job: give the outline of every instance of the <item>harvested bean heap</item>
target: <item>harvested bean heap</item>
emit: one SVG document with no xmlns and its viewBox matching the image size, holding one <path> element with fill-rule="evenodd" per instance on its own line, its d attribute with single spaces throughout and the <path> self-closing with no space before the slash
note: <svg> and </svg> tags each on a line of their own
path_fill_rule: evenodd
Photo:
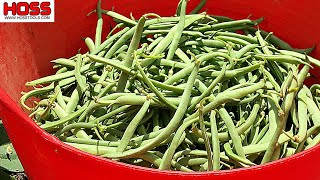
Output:
<svg viewBox="0 0 320 180">
<path fill-rule="evenodd" d="M 252 166 L 265 163 L 290 156 L 312 147 L 319 143 L 320 116 L 320 85 L 313 85 L 310 89 L 303 84 L 313 66 L 320 66 L 320 61 L 306 55 L 314 49 L 294 49 L 271 33 L 259 30 L 255 27 L 263 20 L 233 20 L 225 17 L 211 16 L 205 13 L 197 13 L 186 15 L 186 0 L 182 0 L 179 4 L 176 17 L 161 17 L 152 13 L 144 15 L 137 21 L 112 11 L 102 10 L 99 2 L 97 8 L 98 20 L 95 39 L 85 38 L 89 51 L 84 54 L 78 54 L 68 59 L 62 58 L 52 61 L 58 69 L 56 74 L 25 83 L 36 88 L 21 97 L 21 104 L 31 112 L 30 116 L 41 127 L 68 144 L 89 153 L 131 164 L 168 170 L 190 171 L 202 171 L 221 170 Z M 111 16 L 118 24 L 106 38 L 101 38 L 103 20 L 102 13 Z M 36 97 L 40 99 L 33 107 L 26 106 L 26 101 L 31 97 Z"/>
</svg>

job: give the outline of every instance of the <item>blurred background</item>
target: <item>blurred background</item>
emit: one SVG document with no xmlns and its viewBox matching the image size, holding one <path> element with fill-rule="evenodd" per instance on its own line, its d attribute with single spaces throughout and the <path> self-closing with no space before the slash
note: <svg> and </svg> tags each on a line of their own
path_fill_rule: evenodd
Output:
<svg viewBox="0 0 320 180">
<path fill-rule="evenodd" d="M 12 145 L 3 126 L 1 119 L 0 121 L 0 179 L 3 180 L 26 180 L 28 179 L 25 174 L 22 166 Z"/>
</svg>

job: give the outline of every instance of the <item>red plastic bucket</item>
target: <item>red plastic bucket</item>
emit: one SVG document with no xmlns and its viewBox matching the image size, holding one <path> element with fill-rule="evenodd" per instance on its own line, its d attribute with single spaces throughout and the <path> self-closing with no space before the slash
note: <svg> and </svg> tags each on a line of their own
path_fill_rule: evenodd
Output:
<svg viewBox="0 0 320 180">
<path fill-rule="evenodd" d="M 155 180 L 159 179 L 164 180 L 194 179 L 201 180 L 206 179 L 225 180 L 244 179 L 248 180 L 253 179 L 265 180 L 276 179 L 301 179 L 316 180 L 320 179 L 318 163 L 320 159 L 320 146 L 315 147 L 294 156 L 261 166 L 227 171 L 204 173 L 186 173 L 162 171 L 128 165 L 93 156 L 70 147 L 39 128 L 21 109 L 17 103 L 22 90 L 26 90 L 24 86 L 24 82 L 52 73 L 50 60 L 60 57 L 67 57 L 76 53 L 79 47 L 84 45 L 80 37 L 94 36 L 96 20 L 95 15 L 87 17 L 87 13 L 95 8 L 97 0 L 88 0 L 80 2 L 76 0 L 56 1 L 56 16 L 55 23 L 38 23 L 30 24 L 12 23 L 0 24 L 0 75 L 1 79 L 0 86 L 0 115 L 26 172 L 30 179 L 89 179 L 102 178 L 109 179 L 113 178 L 124 179 L 145 179 L 149 178 Z M 293 47 L 302 48 L 309 47 L 320 42 L 320 2 L 311 0 L 263 0 L 259 1 L 247 0 L 211 0 L 205 8 L 209 13 L 228 16 L 240 19 L 252 14 L 252 18 L 266 17 L 260 27 L 273 33 L 290 43 Z M 131 11 L 136 18 L 147 12 L 153 12 L 163 15 L 173 15 L 177 4 L 179 0 L 162 1 L 136 0 L 118 0 L 116 1 L 103 1 L 103 8 L 110 9 L 114 6 L 116 11 L 128 15 Z M 319 83 L 318 78 L 320 74 L 318 70 L 311 71 L 315 77 L 308 82 Z M 188 9 L 192 9 L 200 1 L 196 0 L 190 0 Z M 320 47 L 318 47 L 312 55 L 320 59 Z M 106 29 L 108 31 L 108 23 L 106 23 Z"/>
</svg>

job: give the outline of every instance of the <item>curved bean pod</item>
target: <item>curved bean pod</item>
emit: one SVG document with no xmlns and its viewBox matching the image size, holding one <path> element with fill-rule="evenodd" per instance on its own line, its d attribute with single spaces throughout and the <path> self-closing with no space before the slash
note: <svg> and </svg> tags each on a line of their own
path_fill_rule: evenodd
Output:
<svg viewBox="0 0 320 180">
<path fill-rule="evenodd" d="M 193 85 L 198 71 L 198 67 L 195 67 L 188 79 L 187 85 L 182 96 L 181 101 L 173 117 L 170 121 L 166 128 L 156 137 L 149 143 L 143 146 L 133 150 L 129 150 L 122 153 L 108 153 L 102 156 L 104 157 L 108 157 L 113 158 L 111 157 L 123 158 L 134 157 L 140 154 L 142 154 L 152 149 L 152 148 L 166 139 L 175 131 L 183 117 L 187 109 L 187 105 L 190 99 L 190 97 Z"/>
</svg>

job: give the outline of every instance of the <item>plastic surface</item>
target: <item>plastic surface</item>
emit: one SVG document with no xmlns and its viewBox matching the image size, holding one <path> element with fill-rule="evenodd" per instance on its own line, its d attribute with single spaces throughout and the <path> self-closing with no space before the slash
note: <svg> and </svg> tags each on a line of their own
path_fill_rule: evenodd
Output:
<svg viewBox="0 0 320 180">
<path fill-rule="evenodd" d="M 74 0 L 56 1 L 56 23 L 20 24 L 0 24 L 0 75 L 1 79 L 0 86 L 0 115 L 21 161 L 30 179 L 90 179 L 99 178 L 110 179 L 114 178 L 121 179 L 143 179 L 164 180 L 195 179 L 199 180 L 208 179 L 223 180 L 244 179 L 248 180 L 253 179 L 265 180 L 276 179 L 296 179 L 319 180 L 320 176 L 318 162 L 320 162 L 320 145 L 297 155 L 261 166 L 256 166 L 251 168 L 217 172 L 203 173 L 185 173 L 161 171 L 128 165 L 97 157 L 79 151 L 61 142 L 35 125 L 21 109 L 17 104 L 21 90 L 26 90 L 24 82 L 52 73 L 52 65 L 48 61 L 60 57 L 67 57 L 75 54 L 80 46 L 84 47 L 84 43 L 80 37 L 94 37 L 96 15 L 86 16 L 87 13 L 95 8 L 97 0 L 78 1 Z M 320 16 L 320 1 L 306 0 L 263 0 L 259 1 L 247 0 L 210 0 L 205 8 L 212 14 L 229 16 L 238 19 L 247 17 L 252 14 L 251 18 L 266 17 L 260 27 L 266 30 L 272 31 L 278 36 L 289 42 L 292 46 L 303 48 L 318 44 L 313 56 L 320 58 L 320 26 L 319 22 Z M 174 15 L 178 0 L 157 1 L 141 0 L 117 0 L 115 1 L 103 1 L 103 7 L 110 10 L 113 5 L 116 11 L 128 15 L 132 11 L 134 16 L 138 17 L 147 12 L 153 12 L 163 15 Z M 309 81 L 318 83 L 319 69 L 313 71 L 314 78 Z M 188 9 L 191 10 L 199 1 L 195 0 L 190 0 Z M 105 20 L 105 29 L 108 30 L 108 24 Z"/>
</svg>

